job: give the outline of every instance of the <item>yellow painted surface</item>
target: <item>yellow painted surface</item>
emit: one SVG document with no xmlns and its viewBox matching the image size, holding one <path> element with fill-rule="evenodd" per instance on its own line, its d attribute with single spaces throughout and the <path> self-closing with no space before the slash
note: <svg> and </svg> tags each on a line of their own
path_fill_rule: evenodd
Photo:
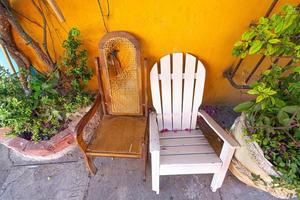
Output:
<svg viewBox="0 0 300 200">
<path fill-rule="evenodd" d="M 149 67 L 162 56 L 169 53 L 182 51 L 191 53 L 197 56 L 206 66 L 207 73 L 204 102 L 208 104 L 221 103 L 234 103 L 242 100 L 244 97 L 241 92 L 233 89 L 225 78 L 223 78 L 223 71 L 233 64 L 236 59 L 231 54 L 231 50 L 234 43 L 247 28 L 250 22 L 257 19 L 265 13 L 272 1 L 270 0 L 251 0 L 247 1 L 239 0 L 215 0 L 210 1 L 204 0 L 155 0 L 151 1 L 147 0 L 109 0 L 110 4 L 110 17 L 106 20 L 110 31 L 119 30 L 124 30 L 132 33 L 141 41 L 142 52 L 143 56 L 149 58 Z M 94 69 L 93 62 L 93 58 L 98 55 L 98 42 L 105 33 L 100 12 L 98 7 L 97 0 L 56 0 L 66 20 L 64 24 L 60 24 L 51 10 L 43 6 L 54 43 L 54 47 L 57 59 L 62 52 L 61 43 L 67 34 L 66 32 L 72 27 L 76 27 L 80 29 L 84 47 L 88 50 L 90 67 Z M 41 24 L 42 20 L 38 13 L 32 5 L 31 0 L 13 0 L 12 2 L 14 9 L 31 19 Z M 36 58 L 29 47 L 15 34 L 14 34 L 19 47 L 22 48 L 31 59 L 35 67 L 42 71 L 48 70 L 40 61 Z M 42 29 L 20 16 L 19 18 L 26 31 L 28 31 L 37 41 L 42 41 Z M 279 9 L 282 4 L 288 3 L 297 4 L 297 0 L 280 0 L 274 11 Z M 97 89 L 97 84 L 96 77 L 93 77 L 88 86 L 91 89 Z M 48 33 L 48 43 L 53 58 L 55 54 L 53 50 L 52 43 Z M 106 8 L 106 0 L 100 0 L 104 8 Z"/>
</svg>

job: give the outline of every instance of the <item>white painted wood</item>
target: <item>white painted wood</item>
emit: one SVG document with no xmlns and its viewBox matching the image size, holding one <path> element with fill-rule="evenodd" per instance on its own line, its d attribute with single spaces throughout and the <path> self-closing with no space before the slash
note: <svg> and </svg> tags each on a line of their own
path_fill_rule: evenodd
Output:
<svg viewBox="0 0 300 200">
<path fill-rule="evenodd" d="M 158 195 L 159 193 L 159 184 L 160 168 L 160 158 L 159 151 L 152 151 L 151 154 L 151 161 L 152 177 L 152 190 L 154 190 Z"/>
<path fill-rule="evenodd" d="M 229 144 L 230 146 L 235 148 L 239 147 L 239 145 L 228 133 L 209 116 L 204 110 L 200 110 L 198 113 L 205 121 L 214 131 L 224 142 Z"/>
<path fill-rule="evenodd" d="M 189 146 L 171 146 L 161 147 L 160 150 L 160 154 L 161 156 L 166 155 L 181 155 L 198 154 L 215 154 L 214 150 L 212 148 L 209 144 L 203 144 L 205 145 Z"/>
<path fill-rule="evenodd" d="M 204 136 L 201 131 L 202 130 L 197 129 L 196 130 L 186 131 L 180 131 L 172 132 L 174 131 L 165 132 L 161 132 L 160 131 L 159 136 L 162 140 L 162 138 L 184 138 L 188 137 L 186 138 L 193 137 L 204 137 Z"/>
<path fill-rule="evenodd" d="M 161 147 L 170 146 L 187 146 L 209 144 L 207 140 L 203 137 L 197 138 L 193 137 L 191 138 L 176 138 L 160 139 L 160 145 Z"/>
<path fill-rule="evenodd" d="M 158 151 L 159 153 L 160 147 L 159 134 L 158 130 L 157 121 L 156 113 L 155 112 L 151 112 L 149 115 L 149 130 L 150 136 L 149 134 L 150 144 L 150 149 L 149 147 L 150 152 Z"/>
<path fill-rule="evenodd" d="M 182 92 L 183 72 L 183 54 L 181 53 L 173 53 L 172 56 L 172 80 L 173 92 L 172 96 L 173 102 L 173 130 L 182 130 Z"/>
<path fill-rule="evenodd" d="M 196 62 L 196 58 L 193 56 L 187 53 L 186 52 L 185 63 L 185 76 L 184 83 L 183 100 L 183 104 L 182 123 L 182 128 L 183 130 L 192 128 L 191 127 L 191 116 L 193 99 L 194 83 L 195 72 Z"/>
<path fill-rule="evenodd" d="M 160 175 L 172 175 L 177 174 L 175 175 L 194 174 L 206 174 L 215 173 L 220 170 L 221 165 L 219 164 L 200 164 L 190 165 L 186 165 L 180 164 L 182 165 L 161 165 L 160 168 Z"/>
<path fill-rule="evenodd" d="M 150 148 L 149 148 L 151 155 L 151 160 L 152 178 L 152 190 L 156 191 L 157 194 L 159 194 L 159 175 L 160 151 L 159 134 L 159 130 L 157 124 L 157 117 L 155 112 L 151 112 L 149 115 L 149 130 L 150 134 L 149 136 L 150 138 L 149 142 Z"/>
<path fill-rule="evenodd" d="M 158 74 L 157 62 L 152 68 L 150 73 L 151 89 L 152 99 L 152 103 L 156 111 L 157 115 L 157 121 L 159 130 L 162 130 L 163 128 L 162 110 L 161 105 L 160 89 L 159 85 Z"/>
<path fill-rule="evenodd" d="M 196 128 L 197 116 L 198 110 L 202 102 L 204 89 L 205 79 L 205 69 L 202 63 L 198 60 L 197 68 L 196 79 L 194 95 L 194 99 L 192 111 L 191 129 L 195 129 Z"/>
<path fill-rule="evenodd" d="M 193 154 L 191 155 L 173 155 L 161 156 L 160 163 L 162 165 L 178 165 L 182 164 L 186 165 L 199 164 L 206 164 L 206 163 L 222 165 L 222 162 L 220 158 L 215 154 Z"/>
<path fill-rule="evenodd" d="M 171 86 L 171 56 L 169 55 L 167 55 L 160 59 L 160 67 L 161 75 L 160 73 L 161 81 L 161 87 L 162 99 L 162 103 L 163 121 L 164 129 L 172 130 L 172 105 Z"/>
<path fill-rule="evenodd" d="M 235 150 L 235 148 L 230 146 L 229 144 L 225 142 L 223 145 L 220 156 L 220 160 L 221 159 L 223 164 L 218 172 L 214 174 L 211 185 L 211 189 L 214 193 L 218 188 L 220 188 L 223 182 L 230 164 L 231 160 Z"/>
<path fill-rule="evenodd" d="M 160 60 L 161 68 L 161 74 L 158 74 L 157 63 L 153 67 L 150 75 L 151 81 L 152 99 L 153 105 L 157 113 L 150 113 L 149 123 L 150 137 L 150 146 L 152 173 L 152 188 L 158 195 L 159 191 L 159 175 L 193 174 L 215 173 L 210 188 L 214 191 L 221 187 L 227 171 L 235 149 L 239 146 L 237 142 L 220 127 L 208 114 L 203 111 L 197 112 L 202 102 L 205 78 L 205 69 L 202 63 L 190 54 L 186 54 L 185 63 L 183 64 L 183 53 L 174 53 L 172 56 L 172 75 L 171 68 L 170 55 L 164 57 Z M 205 121 L 217 134 L 224 142 L 220 157 L 217 156 L 200 130 L 195 129 L 198 116 L 201 116 Z M 168 129 L 169 131 L 158 132 L 163 129 Z M 162 94 L 160 94 L 160 85 L 159 81 L 161 81 L 161 88 Z M 196 61 L 197 63 L 197 71 L 195 74 Z M 185 64 L 185 73 L 183 73 L 183 68 Z M 190 131 L 185 131 L 185 129 L 194 129 Z M 173 129 L 177 131 L 171 131 Z"/>
</svg>

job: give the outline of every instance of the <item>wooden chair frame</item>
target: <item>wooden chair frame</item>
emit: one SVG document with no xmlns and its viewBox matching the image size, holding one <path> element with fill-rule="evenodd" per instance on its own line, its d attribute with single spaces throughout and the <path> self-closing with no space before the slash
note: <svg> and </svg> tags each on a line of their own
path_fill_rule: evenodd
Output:
<svg viewBox="0 0 300 200">
<path fill-rule="evenodd" d="M 79 148 L 83 152 L 86 163 L 88 169 L 91 174 L 96 174 L 97 170 L 93 162 L 93 157 L 109 157 L 130 158 L 134 158 L 143 159 L 144 170 L 144 174 L 143 178 L 145 181 L 146 173 L 146 169 L 148 149 L 148 125 L 146 128 L 144 136 L 144 140 L 142 146 L 142 154 L 140 155 L 121 154 L 97 153 L 92 153 L 87 152 L 87 150 L 89 143 L 83 139 L 84 132 L 84 128 L 93 117 L 97 111 L 100 111 L 100 119 L 102 120 L 104 116 L 109 115 L 108 109 L 110 109 L 110 99 L 108 95 L 103 90 L 103 84 L 109 80 L 105 79 L 103 82 L 102 78 L 105 77 L 105 70 L 101 69 L 102 68 L 99 62 L 99 58 L 97 56 L 95 59 L 95 66 L 96 72 L 98 79 L 99 90 L 93 105 L 89 111 L 85 114 L 79 122 L 76 127 L 76 137 Z M 147 60 L 145 57 L 144 61 L 143 74 L 141 69 L 140 53 L 138 43 L 136 39 L 129 33 L 123 32 L 117 31 L 119 32 L 112 32 L 107 36 L 104 37 L 101 41 L 105 41 L 110 38 L 116 36 L 126 37 L 138 47 L 137 54 L 138 63 L 137 63 L 140 76 L 137 80 L 145 79 L 139 82 L 140 91 L 141 96 L 140 97 L 140 113 L 136 115 L 148 117 L 148 104 L 147 93 L 148 89 L 147 82 L 148 82 L 147 75 Z M 100 49 L 103 44 L 103 42 L 100 43 Z M 100 57 L 104 58 L 100 53 Z M 131 115 L 125 113 L 123 115 Z M 92 141 L 94 135 L 91 138 Z M 103 66 L 103 60 L 102 63 Z"/>
</svg>

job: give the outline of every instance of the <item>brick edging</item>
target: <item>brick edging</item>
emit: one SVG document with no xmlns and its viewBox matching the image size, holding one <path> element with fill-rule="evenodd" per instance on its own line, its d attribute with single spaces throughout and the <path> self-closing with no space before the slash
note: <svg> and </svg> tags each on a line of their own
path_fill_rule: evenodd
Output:
<svg viewBox="0 0 300 200">
<path fill-rule="evenodd" d="M 74 132 L 68 128 L 65 129 L 54 136 L 49 140 L 36 142 L 27 140 L 20 137 L 7 137 L 6 134 L 11 129 L 7 128 L 0 128 L 0 143 L 26 156 L 47 156 L 52 155 L 61 151 L 75 142 Z"/>
<path fill-rule="evenodd" d="M 36 142 L 27 140 L 20 137 L 9 137 L 5 135 L 12 129 L 6 127 L 0 128 L 0 143 L 20 153 L 25 156 L 33 158 L 34 157 L 38 158 L 43 158 L 52 157 L 57 155 L 68 147 L 74 144 L 76 135 L 75 132 L 75 127 L 86 112 L 87 113 L 91 106 L 87 106 L 78 110 L 78 111 L 70 116 L 70 121 L 67 128 L 50 138 L 50 140 Z"/>
</svg>

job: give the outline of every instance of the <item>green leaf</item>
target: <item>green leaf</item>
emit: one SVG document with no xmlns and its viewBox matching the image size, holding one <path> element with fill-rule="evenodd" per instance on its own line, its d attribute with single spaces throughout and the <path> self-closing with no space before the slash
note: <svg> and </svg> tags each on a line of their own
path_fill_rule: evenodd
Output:
<svg viewBox="0 0 300 200">
<path fill-rule="evenodd" d="M 246 92 L 249 94 L 254 95 L 259 94 L 257 90 L 256 89 L 252 89 Z"/>
<path fill-rule="evenodd" d="M 285 112 L 281 110 L 280 110 L 277 115 L 277 118 L 280 124 L 285 125 L 286 123 L 286 119 L 289 119 L 289 115 Z"/>
<path fill-rule="evenodd" d="M 264 144 L 262 145 L 267 145 L 269 142 L 269 138 L 265 138 L 262 143 Z"/>
<path fill-rule="evenodd" d="M 234 106 L 234 111 L 237 112 L 241 112 L 248 111 L 254 104 L 254 102 L 252 101 L 246 101 L 248 102 L 244 102 L 240 104 L 235 107 Z"/>
<path fill-rule="evenodd" d="M 271 44 L 276 44 L 282 42 L 278 39 L 270 39 L 268 42 Z"/>
<path fill-rule="evenodd" d="M 262 95 L 259 95 L 256 99 L 256 103 L 258 103 L 265 99 L 266 98 Z"/>
<path fill-rule="evenodd" d="M 249 50 L 249 54 L 251 55 L 256 53 L 262 48 L 263 44 L 263 42 L 259 40 L 256 40 L 252 42 L 251 45 L 250 49 Z"/>
<path fill-rule="evenodd" d="M 283 111 L 287 113 L 293 114 L 297 111 L 300 112 L 300 106 L 299 106 L 293 105 L 295 106 L 286 106 L 282 108 L 281 107 L 281 111 Z"/>
<path fill-rule="evenodd" d="M 262 17 L 259 19 L 259 23 L 262 24 L 267 24 L 269 21 L 269 19 L 264 17 Z"/>
<path fill-rule="evenodd" d="M 300 73 L 300 66 L 298 66 L 292 69 L 294 72 Z"/>
<path fill-rule="evenodd" d="M 285 167 L 285 163 L 284 162 L 280 162 L 279 165 L 281 167 Z"/>
<path fill-rule="evenodd" d="M 242 40 L 246 40 L 247 41 L 252 39 L 255 35 L 255 31 L 254 30 L 250 30 L 246 32 L 242 35 Z"/>
<path fill-rule="evenodd" d="M 277 25 L 275 28 L 274 32 L 277 33 L 281 32 L 284 26 L 284 22 L 282 19 Z"/>
</svg>

